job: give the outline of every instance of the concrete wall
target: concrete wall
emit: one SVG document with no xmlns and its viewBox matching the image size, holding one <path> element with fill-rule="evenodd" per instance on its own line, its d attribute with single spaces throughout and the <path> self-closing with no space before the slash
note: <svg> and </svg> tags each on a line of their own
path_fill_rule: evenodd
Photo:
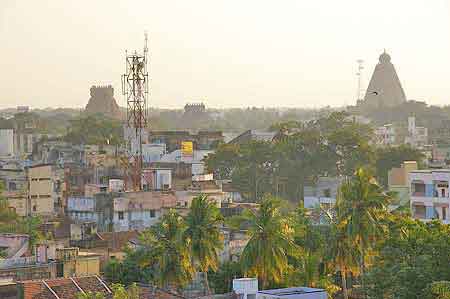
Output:
<svg viewBox="0 0 450 299">
<path fill-rule="evenodd" d="M 0 156 L 13 156 L 14 154 L 14 133 L 13 129 L 0 129 Z"/>
<path fill-rule="evenodd" d="M 53 184 L 52 169 L 50 165 L 41 165 L 43 166 L 32 167 L 28 168 L 29 193 L 30 203 L 30 210 L 31 214 L 36 215 L 50 215 L 54 213 Z"/>
</svg>

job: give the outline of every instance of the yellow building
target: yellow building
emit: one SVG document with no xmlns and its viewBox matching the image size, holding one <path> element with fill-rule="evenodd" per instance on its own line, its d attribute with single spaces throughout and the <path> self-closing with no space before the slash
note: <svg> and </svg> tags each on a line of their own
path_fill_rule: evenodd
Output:
<svg viewBox="0 0 450 299">
<path fill-rule="evenodd" d="M 80 252 L 77 247 L 71 247 L 69 248 L 56 249 L 58 250 L 56 252 L 58 264 L 57 269 L 57 276 L 60 277 L 76 277 L 92 275 L 100 275 L 100 255 L 94 253 L 84 252 Z"/>
</svg>

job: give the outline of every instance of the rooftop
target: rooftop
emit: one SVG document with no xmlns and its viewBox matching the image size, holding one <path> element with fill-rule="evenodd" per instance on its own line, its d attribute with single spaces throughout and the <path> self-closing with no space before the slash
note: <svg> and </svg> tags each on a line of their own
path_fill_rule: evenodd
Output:
<svg viewBox="0 0 450 299">
<path fill-rule="evenodd" d="M 293 288 L 289 288 L 275 289 L 258 291 L 258 293 L 271 295 L 280 297 L 284 297 L 289 298 L 290 296 L 294 296 L 300 294 L 321 293 L 325 292 L 325 290 L 305 287 L 291 287 Z"/>
</svg>

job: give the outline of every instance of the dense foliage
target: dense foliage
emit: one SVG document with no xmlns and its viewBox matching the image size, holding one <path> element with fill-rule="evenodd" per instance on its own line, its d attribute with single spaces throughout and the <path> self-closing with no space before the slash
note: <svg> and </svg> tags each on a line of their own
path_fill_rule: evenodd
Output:
<svg viewBox="0 0 450 299">
<path fill-rule="evenodd" d="M 98 144 L 96 145 L 108 144 L 117 145 L 123 143 L 123 128 L 121 122 L 117 120 L 105 117 L 100 114 L 95 115 L 88 115 L 73 119 L 70 121 L 71 125 L 69 126 L 68 131 L 64 138 L 68 142 L 75 144 Z"/>
</svg>

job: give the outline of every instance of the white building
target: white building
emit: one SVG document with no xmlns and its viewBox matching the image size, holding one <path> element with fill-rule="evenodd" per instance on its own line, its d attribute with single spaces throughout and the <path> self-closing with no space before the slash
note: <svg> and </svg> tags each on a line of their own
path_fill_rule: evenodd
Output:
<svg viewBox="0 0 450 299">
<path fill-rule="evenodd" d="M 323 176 L 318 178 L 317 182 L 313 185 L 305 186 L 304 191 L 304 207 L 308 209 L 312 209 L 316 208 L 320 206 L 326 209 L 330 208 L 335 205 L 337 193 L 340 186 L 342 182 L 342 178 L 336 177 L 329 177 Z"/>
<path fill-rule="evenodd" d="M 408 134 L 405 138 L 405 144 L 409 144 L 413 147 L 421 147 L 427 144 L 428 142 L 428 129 L 424 127 L 417 127 L 416 125 L 415 118 L 414 116 L 410 116 L 409 118 L 408 116 Z"/>
<path fill-rule="evenodd" d="M 255 299 L 327 299 L 328 297 L 326 290 L 304 287 L 293 287 L 291 288 L 287 288 L 267 290 L 258 291 Z"/>
<path fill-rule="evenodd" d="M 450 219 L 449 212 L 450 198 L 449 193 L 450 169 L 437 169 L 435 170 L 417 170 L 409 172 L 410 200 L 411 210 L 413 218 L 428 221 L 434 219 L 439 219 L 448 224 Z"/>
<path fill-rule="evenodd" d="M 166 155 L 166 144 L 162 143 L 156 144 L 157 143 L 153 143 L 149 144 L 142 144 L 142 150 L 144 164 L 145 163 L 157 162 L 160 161 L 162 156 Z"/>
<path fill-rule="evenodd" d="M 258 282 L 256 278 L 242 278 L 238 279 L 233 279 L 233 290 L 237 295 L 239 299 L 307 299 L 327 299 L 328 297 L 327 292 L 322 289 L 311 288 L 305 287 L 296 287 L 277 289 L 266 290 L 262 290 L 258 291 Z"/>
<path fill-rule="evenodd" d="M 393 125 L 394 124 L 386 124 L 386 125 L 379 127 L 375 129 L 375 144 L 377 145 L 384 146 L 391 145 L 395 144 L 396 140 L 396 131 Z"/>
<path fill-rule="evenodd" d="M 176 150 L 172 152 L 165 155 L 161 158 L 161 162 L 179 163 L 183 162 L 187 164 L 191 164 L 192 171 L 192 175 L 200 175 L 204 174 L 205 165 L 203 160 L 208 154 L 213 153 L 213 151 L 207 150 L 194 150 L 192 155 L 183 155 L 182 150 Z"/>
<path fill-rule="evenodd" d="M 0 157 L 10 157 L 14 155 L 14 133 L 13 129 L 0 129 Z"/>
</svg>

